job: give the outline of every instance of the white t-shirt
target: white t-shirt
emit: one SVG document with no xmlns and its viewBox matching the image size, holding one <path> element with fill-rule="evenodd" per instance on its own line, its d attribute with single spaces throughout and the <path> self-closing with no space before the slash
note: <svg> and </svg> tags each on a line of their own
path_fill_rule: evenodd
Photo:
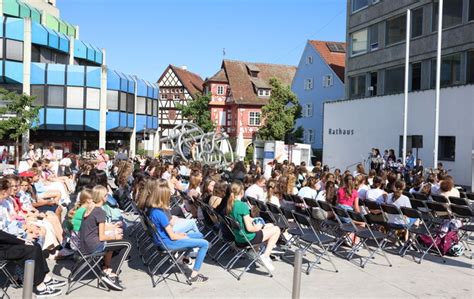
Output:
<svg viewBox="0 0 474 299">
<path fill-rule="evenodd" d="M 301 188 L 298 193 L 298 196 L 305 198 L 309 198 L 314 199 L 317 197 L 317 192 L 316 190 L 311 188 L 307 186 L 306 186 L 302 188 Z"/>
<path fill-rule="evenodd" d="M 431 194 L 434 195 L 439 195 L 440 193 L 440 188 L 439 183 L 435 183 L 437 184 L 433 184 L 431 188 Z"/>
<path fill-rule="evenodd" d="M 279 198 L 274 195 L 269 199 L 269 202 L 278 206 L 279 207 L 280 207 L 280 203 Z"/>
<path fill-rule="evenodd" d="M 402 194 L 397 200 L 393 201 L 393 193 L 389 194 L 387 200 L 387 204 L 392 204 L 398 207 L 398 208 L 405 207 L 411 208 L 411 204 L 409 198 L 406 196 Z M 388 214 L 388 222 L 390 223 L 401 224 L 405 224 L 405 221 L 401 218 L 405 216 L 397 215 L 392 215 Z"/>
<path fill-rule="evenodd" d="M 366 200 L 373 201 L 374 201 L 380 204 L 384 202 L 384 198 L 383 197 L 384 191 L 378 188 L 374 189 L 370 189 L 366 191 Z"/>
<path fill-rule="evenodd" d="M 245 192 L 245 196 L 251 197 L 261 201 L 265 202 L 265 196 L 263 188 L 255 184 L 252 184 Z"/>
<path fill-rule="evenodd" d="M 366 198 L 366 194 L 369 189 L 371 189 L 366 185 L 364 184 L 360 186 L 358 190 L 358 195 L 360 200 L 365 200 Z"/>
<path fill-rule="evenodd" d="M 327 191 L 324 190 L 320 191 L 317 195 L 316 200 L 326 201 L 326 192 Z"/>
</svg>

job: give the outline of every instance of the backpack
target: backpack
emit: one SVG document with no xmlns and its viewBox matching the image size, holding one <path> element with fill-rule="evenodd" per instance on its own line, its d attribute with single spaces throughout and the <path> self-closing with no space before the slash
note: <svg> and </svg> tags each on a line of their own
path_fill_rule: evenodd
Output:
<svg viewBox="0 0 474 299">
<path fill-rule="evenodd" d="M 442 237 L 438 235 L 437 234 L 434 238 L 434 246 L 436 246 L 440 251 L 443 255 L 446 255 L 450 250 L 453 246 L 458 244 L 459 240 L 458 236 L 457 231 L 450 231 L 447 233 Z M 421 244 L 427 247 L 433 245 L 433 242 L 429 235 L 420 235 L 419 240 Z"/>
</svg>

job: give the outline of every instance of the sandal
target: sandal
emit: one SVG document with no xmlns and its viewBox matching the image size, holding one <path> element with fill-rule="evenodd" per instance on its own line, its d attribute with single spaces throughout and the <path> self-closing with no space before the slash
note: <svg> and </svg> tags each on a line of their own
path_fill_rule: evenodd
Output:
<svg viewBox="0 0 474 299">
<path fill-rule="evenodd" d="M 190 277 L 189 280 L 191 283 L 196 282 L 206 282 L 209 278 L 201 274 L 199 274 L 193 277 Z"/>
</svg>

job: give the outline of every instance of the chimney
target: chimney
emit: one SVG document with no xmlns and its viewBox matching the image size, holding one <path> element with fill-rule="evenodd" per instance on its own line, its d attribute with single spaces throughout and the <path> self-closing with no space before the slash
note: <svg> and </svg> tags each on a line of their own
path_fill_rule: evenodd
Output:
<svg viewBox="0 0 474 299">
<path fill-rule="evenodd" d="M 185 65 L 184 65 L 180 67 L 182 68 L 180 69 L 187 70 L 187 66 Z"/>
</svg>

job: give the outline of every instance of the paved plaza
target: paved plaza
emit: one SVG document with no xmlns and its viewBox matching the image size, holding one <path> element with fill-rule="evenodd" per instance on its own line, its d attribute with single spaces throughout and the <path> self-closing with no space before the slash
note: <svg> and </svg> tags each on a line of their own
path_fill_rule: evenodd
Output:
<svg viewBox="0 0 474 299">
<path fill-rule="evenodd" d="M 377 264 L 369 264 L 363 269 L 356 265 L 357 259 L 351 262 L 335 257 L 334 261 L 339 269 L 339 273 L 316 269 L 312 271 L 310 275 L 302 274 L 301 298 L 425 298 L 430 297 L 453 298 L 474 298 L 474 283 L 473 260 L 463 257 L 446 257 L 448 264 L 442 264 L 439 257 L 429 257 L 420 265 L 414 262 L 410 255 L 404 258 L 395 255 L 389 254 L 393 267 L 386 266 L 382 257 L 378 255 L 374 260 Z M 132 251 L 132 260 L 124 265 L 122 279 L 126 288 L 123 292 L 109 292 L 86 286 L 74 291 L 68 295 L 62 295 L 63 298 L 197 298 L 291 298 L 293 269 L 292 265 L 280 261 L 274 263 L 276 270 L 272 279 L 258 272 L 258 267 L 245 274 L 239 282 L 220 267 L 207 260 L 202 270 L 203 274 L 208 275 L 211 279 L 205 283 L 196 283 L 191 286 L 169 280 L 153 288 L 149 277 L 146 273 L 136 253 Z M 72 260 L 50 264 L 55 274 L 67 277 Z M 9 289 L 9 294 L 14 298 L 20 298 L 21 294 L 20 290 Z M 321 266 L 325 269 L 331 269 L 329 264 L 323 261 Z"/>
</svg>

